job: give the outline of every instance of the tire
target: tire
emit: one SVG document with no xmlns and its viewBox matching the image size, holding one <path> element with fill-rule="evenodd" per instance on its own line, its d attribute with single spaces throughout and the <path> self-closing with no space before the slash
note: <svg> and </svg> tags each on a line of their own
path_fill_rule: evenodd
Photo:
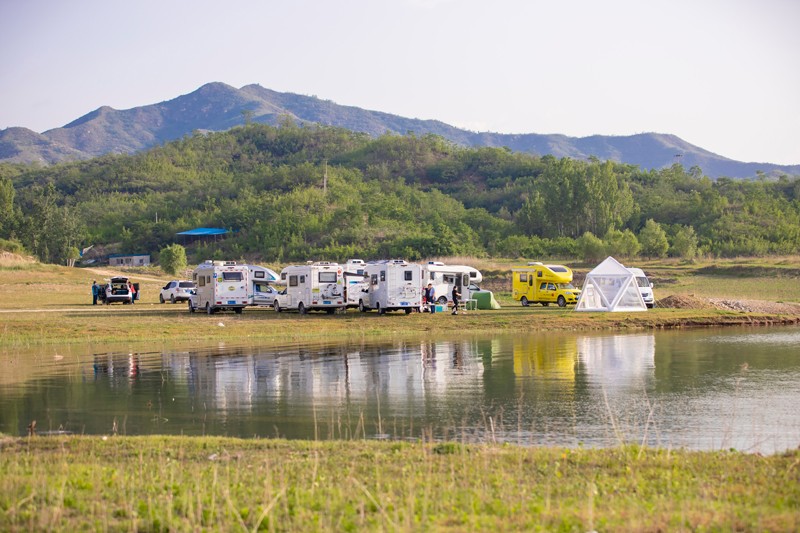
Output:
<svg viewBox="0 0 800 533">
<path fill-rule="evenodd" d="M 326 308 L 326 313 L 330 315 L 334 314 L 335 310 L 335 308 L 328 308 L 327 310 Z"/>
<path fill-rule="evenodd" d="M 281 307 L 278 301 L 276 299 L 273 304 L 274 309 L 276 313 L 281 313 L 282 311 Z"/>
<path fill-rule="evenodd" d="M 174 294 L 170 295 L 170 303 L 174 305 L 176 302 Z"/>
<path fill-rule="evenodd" d="M 214 309 L 211 307 L 210 302 L 206 302 L 205 308 L 208 315 L 212 315 L 214 313 Z"/>
<path fill-rule="evenodd" d="M 190 299 L 188 302 L 188 309 L 190 313 L 195 313 L 195 309 Z"/>
<path fill-rule="evenodd" d="M 305 306 L 301 301 L 298 305 L 298 312 L 302 315 L 308 314 L 307 313 L 308 311 Z"/>
<path fill-rule="evenodd" d="M 412 311 L 412 309 L 411 308 L 407 308 L 404 310 L 406 315 L 410 314 Z"/>
<path fill-rule="evenodd" d="M 563 308 L 564 307 L 566 306 L 566 301 L 564 297 L 563 296 L 559 296 L 557 300 L 557 302 L 558 306 Z"/>
<path fill-rule="evenodd" d="M 542 306 L 544 307 L 548 307 L 549 306 L 549 302 L 542 302 Z"/>
<path fill-rule="evenodd" d="M 520 300 L 522 306 L 524 307 L 528 307 L 530 304 L 530 303 L 526 296 L 522 296 Z"/>
<path fill-rule="evenodd" d="M 163 297 L 163 295 L 160 294 L 159 296 L 159 300 L 162 305 L 163 303 L 164 305 L 165 301 Z"/>
<path fill-rule="evenodd" d="M 379 315 L 383 315 L 386 313 L 386 309 L 382 307 L 381 307 L 380 303 L 376 303 L 376 311 L 377 311 Z"/>
<path fill-rule="evenodd" d="M 368 309 L 364 304 L 363 300 L 359 300 L 359 305 L 358 307 L 360 312 L 365 313 L 369 311 L 369 307 Z"/>
<path fill-rule="evenodd" d="M 447 299 L 445 296 L 441 296 L 437 299 L 437 303 L 440 305 L 446 305 L 448 300 Z"/>
<path fill-rule="evenodd" d="M 238 307 L 234 309 L 235 314 L 242 314 L 244 308 Z"/>
</svg>

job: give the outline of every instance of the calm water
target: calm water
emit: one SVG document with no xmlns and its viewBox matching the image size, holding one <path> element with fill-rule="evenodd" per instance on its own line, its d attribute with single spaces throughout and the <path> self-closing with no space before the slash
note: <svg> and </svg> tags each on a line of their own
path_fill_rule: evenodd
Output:
<svg viewBox="0 0 800 533">
<path fill-rule="evenodd" d="M 388 342 L 268 347 L 229 344 L 109 351 L 88 347 L 0 352 L 0 433 L 24 435 L 31 420 L 36 420 L 38 432 L 61 431 L 90 434 L 170 434 L 313 438 L 415 438 L 510 442 L 526 445 L 613 446 L 625 441 L 694 449 L 728 449 L 770 453 L 800 446 L 800 328 L 761 328 L 665 332 L 612 335 L 558 334 Z"/>
</svg>

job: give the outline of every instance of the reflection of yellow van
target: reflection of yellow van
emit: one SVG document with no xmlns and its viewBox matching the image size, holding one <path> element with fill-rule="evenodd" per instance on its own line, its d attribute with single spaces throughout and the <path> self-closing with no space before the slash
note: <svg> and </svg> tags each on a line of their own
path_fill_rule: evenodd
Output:
<svg viewBox="0 0 800 533">
<path fill-rule="evenodd" d="M 546 307 L 552 302 L 564 307 L 568 304 L 575 304 L 581 291 L 572 285 L 573 273 L 568 267 L 560 265 L 545 265 L 541 263 L 531 263 L 527 266 L 512 269 L 512 295 L 514 299 L 520 301 L 523 306 L 527 306 L 533 303 L 540 303 Z"/>
</svg>

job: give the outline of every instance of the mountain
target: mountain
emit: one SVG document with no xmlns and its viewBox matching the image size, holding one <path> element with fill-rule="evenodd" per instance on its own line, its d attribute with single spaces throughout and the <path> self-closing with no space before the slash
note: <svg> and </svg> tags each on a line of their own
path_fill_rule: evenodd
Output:
<svg viewBox="0 0 800 533">
<path fill-rule="evenodd" d="M 515 151 L 585 160 L 594 157 L 632 164 L 645 169 L 668 167 L 679 161 L 686 169 L 697 166 L 709 177 L 751 178 L 762 172 L 767 175 L 800 175 L 800 165 L 779 165 L 767 163 L 745 163 L 726 158 L 690 144 L 671 134 L 645 133 L 627 136 L 594 136 L 579 138 L 553 134 L 508 134 L 466 131 L 435 120 L 410 119 L 386 113 L 341 105 L 315 97 L 273 91 L 257 85 L 248 85 L 239 89 L 216 82 L 207 84 L 193 92 L 161 103 L 124 110 L 117 110 L 104 106 L 64 126 L 40 134 L 24 128 L 8 128 L 0 131 L 0 162 L 49 164 L 95 157 L 110 153 L 133 153 L 179 138 L 196 131 L 223 131 L 249 121 L 277 125 L 286 116 L 302 123 L 316 123 L 344 128 L 377 136 L 387 133 L 404 134 L 412 132 L 418 135 L 436 134 L 464 146 L 507 147 Z"/>
</svg>

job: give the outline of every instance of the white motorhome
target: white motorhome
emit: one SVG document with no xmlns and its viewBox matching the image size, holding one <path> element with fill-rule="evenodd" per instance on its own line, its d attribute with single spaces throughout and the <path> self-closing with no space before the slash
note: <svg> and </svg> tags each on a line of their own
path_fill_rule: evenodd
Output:
<svg viewBox="0 0 800 533">
<path fill-rule="evenodd" d="M 280 282 L 280 275 L 271 269 L 257 265 L 247 265 L 249 272 L 249 291 L 250 305 L 259 306 L 273 307 L 275 296 L 279 291 L 270 284 Z"/>
<path fill-rule="evenodd" d="M 287 266 L 281 272 L 281 281 L 286 284 L 286 291 L 275 298 L 274 307 L 277 312 L 288 310 L 298 310 L 302 315 L 312 310 L 324 310 L 329 313 L 346 309 L 344 286 L 343 267 L 337 263 L 327 262 L 316 262 L 303 265 Z"/>
<path fill-rule="evenodd" d="M 421 265 L 399 260 L 392 260 L 370 263 L 365 266 L 367 289 L 361 293 L 358 305 L 360 311 L 364 312 L 374 309 L 383 315 L 386 311 L 404 310 L 407 314 L 414 310 L 419 310 L 422 304 L 422 279 L 423 271 Z"/>
<path fill-rule="evenodd" d="M 471 295 L 469 288 L 470 284 L 479 284 L 482 280 L 482 273 L 473 267 L 461 265 L 445 265 L 444 263 L 431 261 L 423 266 L 423 283 L 426 287 L 429 282 L 431 283 L 435 291 L 436 302 L 443 305 L 452 300 L 452 291 L 454 287 L 458 287 L 462 300 L 470 299 Z"/>
<path fill-rule="evenodd" d="M 642 269 L 638 268 L 628 268 L 626 267 L 629 272 L 634 275 L 638 287 L 643 300 L 647 308 L 653 308 L 655 300 L 652 282 L 646 276 Z"/>
<path fill-rule="evenodd" d="M 208 260 L 198 266 L 191 275 L 196 287 L 195 292 L 191 297 L 188 304 L 190 313 L 202 308 L 209 314 L 224 310 L 232 310 L 239 315 L 245 307 L 250 304 L 251 296 L 248 265 L 239 265 L 233 261 L 212 261 Z"/>
<path fill-rule="evenodd" d="M 351 308 L 358 307 L 362 292 L 368 289 L 368 284 L 365 278 L 365 261 L 358 259 L 349 259 L 345 265 L 343 274 L 346 300 L 346 307 Z"/>
</svg>

